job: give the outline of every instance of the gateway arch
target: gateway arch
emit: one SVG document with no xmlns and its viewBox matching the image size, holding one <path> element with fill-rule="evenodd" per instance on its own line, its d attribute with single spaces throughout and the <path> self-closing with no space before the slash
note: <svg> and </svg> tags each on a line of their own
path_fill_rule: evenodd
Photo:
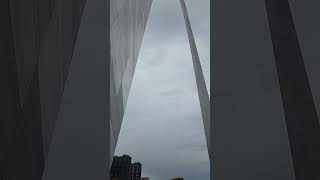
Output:
<svg viewBox="0 0 320 180">
<path fill-rule="evenodd" d="M 109 179 L 109 169 L 118 137 L 134 70 L 152 2 L 147 0 L 1 0 L 0 9 L 3 26 L 0 31 L 1 84 L 3 85 L 0 133 L 1 142 L 0 155 L 0 180 L 29 179 L 36 180 Z M 205 84 L 198 55 L 184 1 L 180 0 L 187 29 L 197 85 L 211 166 L 211 179 L 224 180 L 267 180 L 271 179 L 278 180 L 318 180 L 320 163 L 319 90 L 319 52 L 317 48 L 320 41 L 319 24 L 311 20 L 319 14 L 318 9 L 320 3 L 315 1 L 259 0 L 217 0 L 211 1 L 212 46 L 211 77 L 213 87 L 210 100 Z M 210 108 L 213 113 L 210 119 Z"/>
<path fill-rule="evenodd" d="M 1 32 L 2 52 L 1 56 L 4 61 L 5 82 L 6 92 L 2 98 L 7 99 L 5 106 L 7 115 L 1 125 L 1 137 L 2 141 L 0 171 L 1 180 L 30 179 L 36 180 L 93 179 L 107 179 L 120 129 L 123 116 L 145 28 L 153 0 L 72 0 L 68 1 L 58 0 L 35 0 L 31 1 L 6 0 L 1 2 L 1 10 L 4 14 L 4 28 Z M 209 122 L 209 97 L 204 82 L 200 64 L 196 50 L 189 23 L 187 23 L 194 63 L 197 77 L 198 84 L 206 89 L 203 97 L 207 97 L 203 115 Z M 184 4 L 183 9 L 186 17 L 186 9 Z"/>
</svg>

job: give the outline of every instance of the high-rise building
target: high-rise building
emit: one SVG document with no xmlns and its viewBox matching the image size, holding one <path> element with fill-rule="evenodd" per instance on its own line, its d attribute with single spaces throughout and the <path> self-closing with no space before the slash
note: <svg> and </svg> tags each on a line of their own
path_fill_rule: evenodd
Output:
<svg viewBox="0 0 320 180">
<path fill-rule="evenodd" d="M 130 180 L 131 176 L 131 157 L 127 155 L 124 155 L 120 157 L 118 156 L 114 156 L 110 172 L 110 178 L 113 179 L 126 180 Z"/>
<path fill-rule="evenodd" d="M 176 177 L 172 178 L 172 180 L 183 180 L 185 178 L 181 177 Z"/>
<path fill-rule="evenodd" d="M 114 156 L 110 172 L 110 179 L 129 180 L 141 180 L 142 163 L 138 162 L 131 163 L 131 157 L 127 155 L 122 155 L 124 156 Z"/>
<path fill-rule="evenodd" d="M 139 162 L 134 162 L 136 163 L 132 163 L 130 167 L 131 179 L 129 180 L 140 180 L 141 178 L 142 164 Z"/>
</svg>

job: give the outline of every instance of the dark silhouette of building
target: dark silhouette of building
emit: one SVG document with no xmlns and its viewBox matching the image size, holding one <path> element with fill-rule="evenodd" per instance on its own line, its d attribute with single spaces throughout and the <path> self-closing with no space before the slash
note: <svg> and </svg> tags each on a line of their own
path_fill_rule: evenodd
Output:
<svg viewBox="0 0 320 180">
<path fill-rule="evenodd" d="M 184 180 L 184 178 L 182 177 L 176 177 L 172 178 L 172 180 Z"/>
<path fill-rule="evenodd" d="M 150 180 L 150 178 L 148 177 L 141 177 L 141 180 Z"/>
<path fill-rule="evenodd" d="M 142 164 L 139 162 L 134 162 L 136 163 L 132 163 L 130 167 L 131 180 L 140 180 L 141 178 L 141 174 Z"/>
<path fill-rule="evenodd" d="M 110 172 L 110 179 L 113 180 L 141 180 L 141 176 L 142 164 L 139 162 L 131 163 L 131 159 L 133 159 L 128 155 L 124 155 L 122 156 L 114 156 Z"/>
<path fill-rule="evenodd" d="M 124 156 L 114 156 L 110 172 L 110 175 L 111 179 L 129 180 L 131 176 L 131 157 L 127 155 L 122 155 Z"/>
</svg>

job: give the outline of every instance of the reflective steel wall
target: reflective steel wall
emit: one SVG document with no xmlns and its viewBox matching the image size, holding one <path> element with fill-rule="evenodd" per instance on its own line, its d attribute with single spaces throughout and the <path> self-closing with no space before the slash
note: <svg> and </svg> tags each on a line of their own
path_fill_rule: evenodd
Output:
<svg viewBox="0 0 320 180">
<path fill-rule="evenodd" d="M 110 131 L 110 157 L 114 157 L 113 156 L 118 138 L 127 100 L 129 94 L 131 83 L 134 73 L 135 66 L 137 62 L 139 52 L 144 32 L 146 25 L 152 2 L 152 0 L 111 0 L 110 35 L 111 49 L 110 82 L 110 96 L 111 100 L 110 109 L 111 116 Z"/>
<path fill-rule="evenodd" d="M 280 179 L 300 180 L 307 179 L 319 179 L 320 162 L 319 145 L 320 134 L 319 121 L 319 100 L 318 95 L 319 83 L 319 66 L 316 60 L 320 53 L 316 51 L 320 33 L 318 25 L 314 20 L 316 16 L 319 3 L 308 1 L 286 1 L 262 0 L 256 1 L 216 0 L 213 4 L 212 20 L 213 26 L 213 38 L 212 81 L 212 110 L 211 137 L 213 160 L 211 160 L 211 178 L 222 180 Z"/>
<path fill-rule="evenodd" d="M 65 84 L 67 78 L 83 10 L 85 1 L 81 0 L 62 1 L 52 0 L 31 1 L 9 0 L 1 1 L 1 7 L 3 27 L 1 31 L 1 45 L 0 54 L 2 73 L 1 83 L 5 93 L 2 93 L 2 103 L 3 107 L 1 111 L 1 151 L 0 155 L 1 159 L 1 165 L 0 176 L 6 179 L 41 179 L 43 170 L 47 160 L 59 109 Z"/>
<path fill-rule="evenodd" d="M 74 179 L 108 179 L 112 157 L 119 132 L 123 114 L 144 30 L 152 1 L 134 0 L 130 1 L 118 0 L 107 1 L 103 0 L 38 0 L 5 0 L 0 3 L 1 17 L 4 26 L 0 31 L 1 82 L 4 91 L 1 95 L 2 101 L 0 129 L 1 146 L 0 151 L 0 179 L 10 180 L 21 179 L 65 180 Z"/>
<path fill-rule="evenodd" d="M 289 3 L 291 10 L 294 23 L 303 58 L 311 89 L 318 116 L 320 116 L 320 79 L 320 63 L 319 61 L 320 53 L 318 49 L 320 42 L 320 23 L 315 22 L 315 17 L 319 17 L 320 13 L 318 9 L 320 6 L 320 2 L 313 1 L 309 0 L 305 1 L 299 0 L 294 0 L 296 1 L 291 0 Z"/>
<path fill-rule="evenodd" d="M 317 115 L 319 122 L 320 112 L 320 63 L 319 61 L 320 53 L 318 49 L 320 41 L 320 24 L 314 21 L 319 15 L 318 7 L 320 7 L 320 2 L 307 0 L 309 1 L 295 1 L 291 0 L 289 2 L 296 31 L 298 40 L 300 47 L 307 75 L 311 92 L 310 92 L 315 108 L 313 111 L 317 111 L 313 115 L 315 118 Z M 309 159 L 302 164 L 301 165 L 305 168 L 299 168 L 299 179 L 320 179 L 319 167 L 320 161 L 320 140 L 319 142 L 320 136 L 319 124 L 318 128 L 313 128 L 313 132 L 309 130 L 310 134 L 306 142 L 310 142 L 314 143 L 306 153 L 310 154 L 307 158 Z M 314 118 L 314 124 L 318 121 Z M 313 125 L 312 127 L 317 127 Z M 306 174 L 306 176 L 302 175 Z"/>
</svg>

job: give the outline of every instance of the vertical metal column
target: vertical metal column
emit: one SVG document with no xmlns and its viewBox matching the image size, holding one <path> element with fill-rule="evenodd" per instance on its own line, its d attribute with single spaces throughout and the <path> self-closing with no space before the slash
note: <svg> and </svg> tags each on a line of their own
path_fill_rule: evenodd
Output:
<svg viewBox="0 0 320 180">
<path fill-rule="evenodd" d="M 201 66 L 198 53 L 195 42 L 188 15 L 186 6 L 184 0 L 180 0 L 181 7 L 182 9 L 185 22 L 187 30 L 192 57 L 194 70 L 196 81 L 198 92 L 200 103 L 202 115 L 204 126 L 207 144 L 208 150 L 209 153 L 210 151 L 210 101 L 205 82 L 202 69 Z M 210 157 L 210 152 L 209 155 Z"/>
</svg>

